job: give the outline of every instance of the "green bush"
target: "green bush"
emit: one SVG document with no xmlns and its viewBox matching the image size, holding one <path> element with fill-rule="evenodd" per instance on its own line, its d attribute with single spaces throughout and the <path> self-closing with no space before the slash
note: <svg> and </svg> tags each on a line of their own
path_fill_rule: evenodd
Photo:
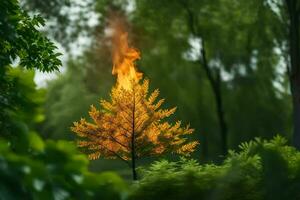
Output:
<svg viewBox="0 0 300 200">
<path fill-rule="evenodd" d="M 43 142 L 39 136 L 30 132 L 29 144 L 30 143 L 29 153 L 24 154 L 16 153 L 12 151 L 8 142 L 3 140 L 0 141 L 0 199 L 10 200 L 11 199 L 44 199 L 42 200 L 53 199 L 57 200 L 64 199 L 108 199 L 117 200 L 123 198 L 127 190 L 126 185 L 119 176 L 113 173 L 109 172 L 97 174 L 88 171 L 88 161 L 86 157 L 78 152 L 70 142 L 62 141 L 49 141 Z"/>
<path fill-rule="evenodd" d="M 182 159 L 178 162 L 174 162 L 162 161 L 152 164 L 149 168 L 141 170 L 143 177 L 139 182 L 135 184 L 129 199 L 133 200 L 144 199 L 142 200 L 158 199 L 165 200 L 170 199 L 187 200 L 192 199 L 215 200 L 266 200 L 300 199 L 300 153 L 292 147 L 286 145 L 286 140 L 281 137 L 277 136 L 274 139 L 267 141 L 259 139 L 246 143 L 241 144 L 239 152 L 230 151 L 228 156 L 222 165 L 206 164 L 200 165 L 194 160 L 190 160 Z"/>
</svg>

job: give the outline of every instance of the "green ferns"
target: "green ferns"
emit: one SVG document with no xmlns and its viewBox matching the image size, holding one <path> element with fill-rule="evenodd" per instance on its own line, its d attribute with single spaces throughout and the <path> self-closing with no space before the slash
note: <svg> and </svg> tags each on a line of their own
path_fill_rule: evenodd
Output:
<svg viewBox="0 0 300 200">
<path fill-rule="evenodd" d="M 170 162 L 166 161 L 156 162 L 147 169 L 142 171 L 143 179 L 135 185 L 132 193 L 130 199 L 134 200 L 141 199 L 145 200 L 156 199 L 172 200 L 176 199 L 181 200 L 197 199 L 206 200 L 267 200 L 300 199 L 300 153 L 292 147 L 286 145 L 286 140 L 281 137 L 277 136 L 270 141 L 256 139 L 250 142 L 241 144 L 239 152 L 230 151 L 228 157 L 222 165 L 207 164 L 201 165 L 194 160 L 190 160 L 182 159 L 178 162 Z"/>
<path fill-rule="evenodd" d="M 30 155 L 13 153 L 5 140 L 0 141 L 0 199 L 98 199 L 117 200 L 121 199 L 136 200 L 151 200 L 155 199 L 166 200 L 191 200 L 195 199 L 208 200 L 300 200 L 300 153 L 292 147 L 286 145 L 286 140 L 278 136 L 270 141 L 258 139 L 240 145 L 240 150 L 236 152 L 230 151 L 228 157 L 221 165 L 209 164 L 200 165 L 196 160 L 190 160 L 183 158 L 177 162 L 171 162 L 164 160 L 153 164 L 146 169 L 140 169 L 143 178 L 131 186 L 131 191 L 128 196 L 128 186 L 116 174 L 108 172 L 99 174 L 88 172 L 88 160 L 83 154 L 79 154 L 71 143 L 64 141 L 49 141 L 45 142 L 37 135 L 32 133 L 28 140 Z"/>
</svg>

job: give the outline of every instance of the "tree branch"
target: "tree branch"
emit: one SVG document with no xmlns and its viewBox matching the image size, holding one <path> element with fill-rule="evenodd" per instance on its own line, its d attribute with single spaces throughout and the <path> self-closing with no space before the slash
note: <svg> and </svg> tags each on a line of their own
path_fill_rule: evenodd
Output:
<svg viewBox="0 0 300 200">
<path fill-rule="evenodd" d="M 200 58 L 199 60 L 201 65 L 202 65 L 209 80 L 213 89 L 216 90 L 217 86 L 217 80 L 213 75 L 212 71 L 209 67 L 207 61 L 206 53 L 205 48 L 205 44 L 203 39 L 201 39 L 201 47 L 202 47 L 200 51 L 202 60 Z"/>
<path fill-rule="evenodd" d="M 185 9 L 187 13 L 188 17 L 188 23 L 191 31 L 194 36 L 197 36 L 198 34 L 197 29 L 195 24 L 195 20 L 196 21 L 193 13 L 188 4 L 188 1 L 186 0 L 181 0 L 180 2 Z"/>
<path fill-rule="evenodd" d="M 109 123 L 113 124 L 114 125 L 118 128 L 124 129 L 122 130 L 125 131 L 125 132 L 124 136 L 128 137 L 130 136 L 127 136 L 126 132 L 127 133 L 128 133 L 132 132 L 127 129 L 121 124 L 116 124 L 114 121 L 110 120 L 109 119 Z"/>
<path fill-rule="evenodd" d="M 130 163 L 117 153 L 115 151 L 111 150 L 103 145 L 99 143 L 98 142 L 99 145 L 111 153 L 117 157 L 121 160 L 125 162 L 126 164 L 130 166 Z"/>
</svg>

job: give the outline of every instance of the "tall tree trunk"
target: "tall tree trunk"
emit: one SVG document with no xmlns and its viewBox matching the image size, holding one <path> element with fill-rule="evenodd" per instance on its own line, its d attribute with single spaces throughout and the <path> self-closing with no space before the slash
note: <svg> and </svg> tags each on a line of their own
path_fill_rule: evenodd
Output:
<svg viewBox="0 0 300 200">
<path fill-rule="evenodd" d="M 293 144 L 299 151 L 300 149 L 300 91 L 299 93 L 300 89 L 299 81 L 296 83 L 292 81 L 291 84 L 292 95 L 293 101 L 293 122 L 294 126 L 293 137 Z"/>
<path fill-rule="evenodd" d="M 222 91 L 221 70 L 217 69 L 215 74 L 214 75 L 212 69 L 209 68 L 207 61 L 204 40 L 201 40 L 201 47 L 202 45 L 201 53 L 202 61 L 202 65 L 205 71 L 211 86 L 215 99 L 216 109 L 218 120 L 220 130 L 221 140 L 221 147 L 223 155 L 227 154 L 228 147 L 227 143 L 228 131 L 227 126 L 224 115 L 224 109 L 223 104 Z"/>
<path fill-rule="evenodd" d="M 218 76 L 216 85 L 216 89 L 214 91 L 216 103 L 216 107 L 217 111 L 218 119 L 221 135 L 221 144 L 223 156 L 227 154 L 228 147 L 227 142 L 228 144 L 228 132 L 227 125 L 225 120 L 224 111 L 223 100 L 221 88 L 222 87 L 220 78 L 221 78 L 220 70 L 219 69 L 217 76 Z"/>
<path fill-rule="evenodd" d="M 300 149 L 300 59 L 300 53 L 299 28 L 300 28 L 299 24 L 300 10 L 297 6 L 297 0 L 286 0 L 286 2 L 289 18 L 289 45 L 290 63 L 290 67 L 289 74 L 291 90 L 293 102 L 293 119 L 294 127 L 293 140 L 294 146 L 298 149 Z"/>
<path fill-rule="evenodd" d="M 181 0 L 180 2 L 181 4 L 185 9 L 187 13 L 187 19 L 190 31 L 195 37 L 201 38 L 201 45 L 202 49 L 201 50 L 202 64 L 200 59 L 200 63 L 203 67 L 205 71 L 213 92 L 215 98 L 216 108 L 216 112 L 217 114 L 220 131 L 221 141 L 221 147 L 223 155 L 227 155 L 228 145 L 228 131 L 227 124 L 225 118 L 223 101 L 221 88 L 222 84 L 220 70 L 217 70 L 216 73 L 210 68 L 207 61 L 204 42 L 203 38 L 199 32 L 197 28 L 197 19 L 194 15 L 193 11 L 190 8 L 186 0 Z"/>
</svg>

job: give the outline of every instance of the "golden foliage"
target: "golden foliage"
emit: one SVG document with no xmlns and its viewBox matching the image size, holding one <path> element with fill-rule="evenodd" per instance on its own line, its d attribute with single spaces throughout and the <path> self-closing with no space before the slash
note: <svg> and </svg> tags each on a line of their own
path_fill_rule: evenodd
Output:
<svg viewBox="0 0 300 200">
<path fill-rule="evenodd" d="M 141 83 L 137 83 L 133 80 L 131 89 L 125 89 L 121 87 L 113 87 L 111 94 L 111 101 L 102 100 L 100 103 L 102 110 L 98 110 L 92 105 L 89 114 L 92 119 L 93 123 L 87 122 L 84 118 L 78 122 L 74 122 L 74 126 L 70 129 L 79 136 L 78 146 L 86 149 L 90 159 L 96 159 L 100 157 L 111 158 L 119 158 L 125 161 L 132 159 L 132 155 L 135 159 L 147 156 L 159 155 L 165 153 L 175 153 L 188 155 L 193 151 L 199 142 L 188 142 L 184 136 L 191 134 L 194 131 L 189 126 L 182 128 L 180 120 L 173 125 L 169 124 L 165 119 L 174 113 L 177 108 L 167 109 L 160 108 L 164 100 L 156 101 L 160 91 L 155 90 L 152 94 L 148 95 L 149 80 L 146 80 Z"/>
</svg>

